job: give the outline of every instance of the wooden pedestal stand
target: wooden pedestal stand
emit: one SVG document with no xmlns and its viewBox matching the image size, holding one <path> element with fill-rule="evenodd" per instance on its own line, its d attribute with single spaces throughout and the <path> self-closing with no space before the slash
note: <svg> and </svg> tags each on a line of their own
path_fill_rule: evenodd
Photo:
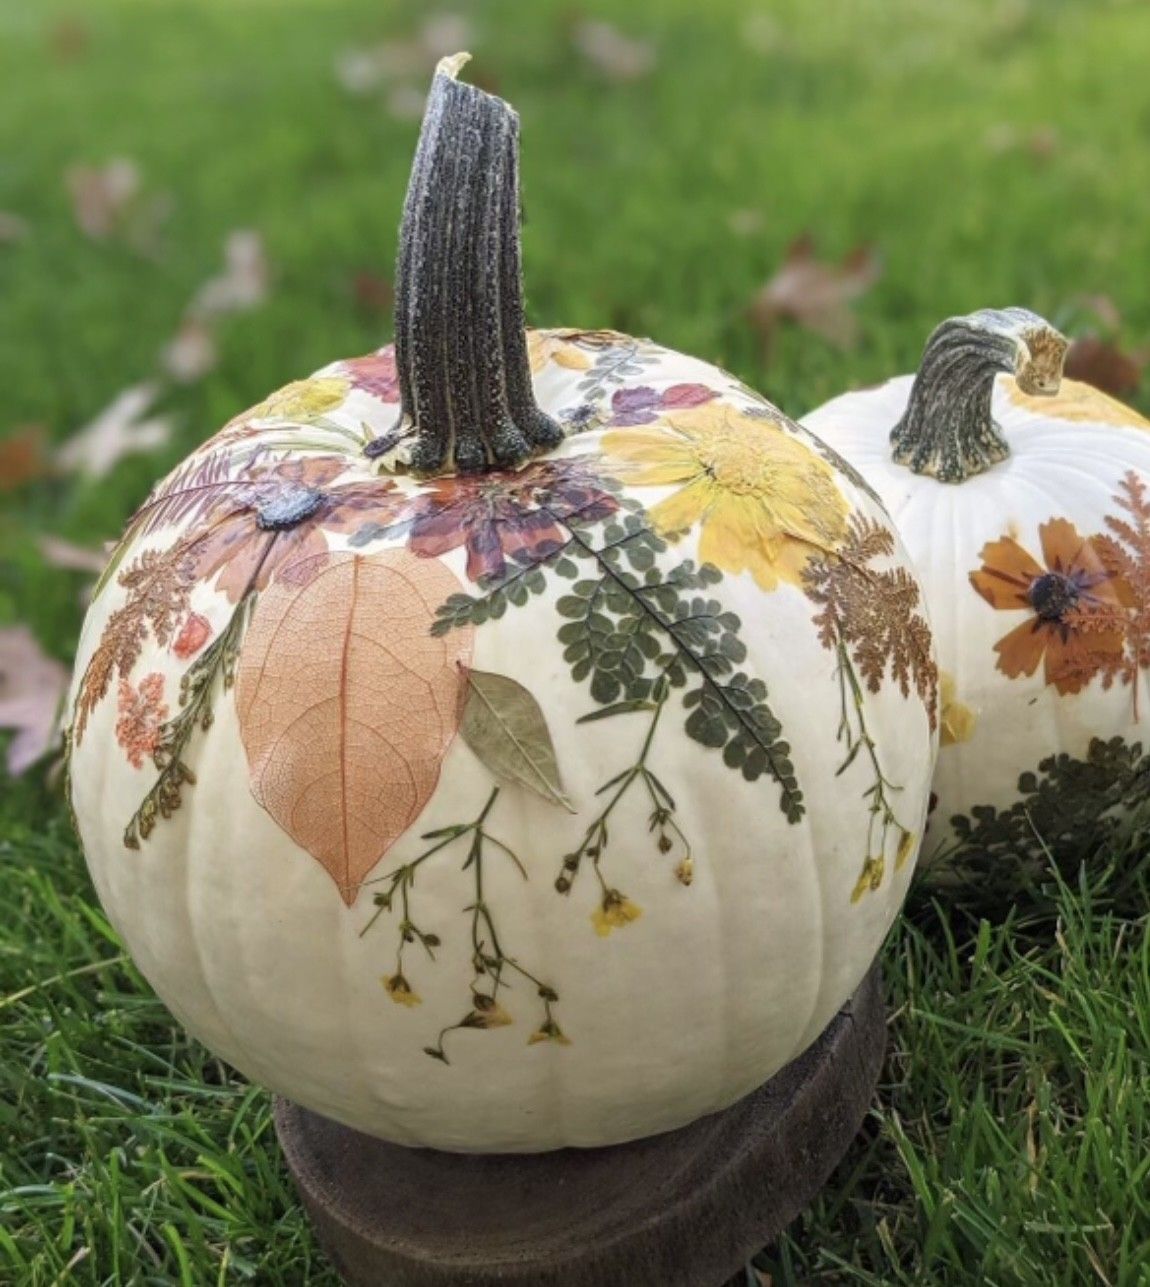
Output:
<svg viewBox="0 0 1150 1287">
<path fill-rule="evenodd" d="M 718 1287 L 794 1218 L 822 1186 L 854 1137 L 870 1103 L 883 1055 L 886 1034 L 880 972 L 877 964 L 817 1042 L 763 1086 L 730 1108 L 677 1131 L 608 1148 L 521 1155 L 463 1155 L 391 1145 L 351 1130 L 281 1099 L 276 1105 L 276 1128 L 283 1152 L 322 1243 L 347 1283 L 360 1287 L 496 1287 Z"/>
</svg>

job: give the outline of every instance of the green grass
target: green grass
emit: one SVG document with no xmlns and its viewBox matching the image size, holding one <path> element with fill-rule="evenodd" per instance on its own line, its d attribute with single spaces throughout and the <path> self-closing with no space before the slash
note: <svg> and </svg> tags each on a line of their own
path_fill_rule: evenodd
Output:
<svg viewBox="0 0 1150 1287">
<path fill-rule="evenodd" d="M 926 332 L 939 317 L 987 304 L 1024 303 L 1065 321 L 1082 293 L 1109 293 L 1136 342 L 1150 334 L 1150 147 L 1150 16 L 1142 5 L 1045 0 L 925 5 L 907 0 L 762 4 L 775 33 L 765 53 L 742 39 L 749 6 L 736 0 L 589 0 L 582 6 L 656 42 L 658 69 L 641 85 L 606 84 L 568 52 L 569 4 L 474 0 L 476 69 L 518 105 L 525 119 L 526 258 L 532 319 L 548 324 L 616 325 L 723 362 L 797 414 L 840 389 L 912 367 Z M 81 622 L 74 578 L 42 567 L 33 538 L 44 531 L 91 543 L 114 534 L 151 481 L 240 406 L 336 355 L 365 351 L 387 335 L 388 320 L 356 308 L 350 278 L 361 269 L 387 272 L 416 126 L 339 89 L 331 65 L 344 46 L 409 31 L 421 7 L 369 0 L 151 0 L 0 6 L 0 206 L 29 220 L 29 237 L 0 251 L 0 429 L 41 421 L 60 439 L 147 373 L 193 289 L 216 267 L 225 231 L 247 225 L 264 233 L 277 278 L 269 303 L 226 324 L 220 365 L 204 382 L 170 396 L 182 433 L 159 457 L 126 461 L 100 484 L 49 481 L 5 499 L 0 525 L 0 621 L 28 620 L 48 649 L 67 660 Z M 883 1088 L 861 1139 L 812 1210 L 761 1260 L 781 1283 L 1150 1284 L 1150 873 L 1137 835 L 1122 852 L 1100 856 L 1044 898 L 991 921 L 919 899 L 885 951 L 892 1020 Z M 176 1030 L 99 913 L 58 794 L 36 776 L 0 787 L 0 1278 L 5 1283 L 333 1283 L 285 1177 L 271 1134 L 268 1101 Z M 830 255 L 872 238 L 885 256 L 885 278 L 859 305 L 863 340 L 848 356 L 796 330 L 784 333 L 768 368 L 742 314 L 747 298 L 805 227 Z M 70 163 L 130 155 L 175 203 L 158 259 L 87 241 L 74 227 L 61 175 Z M 1053 156 L 994 151 L 987 138 L 1001 124 L 1057 131 Z M 61 15 L 83 16 L 88 48 L 71 62 L 54 55 L 48 32 Z M 760 209 L 762 232 L 741 238 L 727 228 L 731 213 Z"/>
</svg>

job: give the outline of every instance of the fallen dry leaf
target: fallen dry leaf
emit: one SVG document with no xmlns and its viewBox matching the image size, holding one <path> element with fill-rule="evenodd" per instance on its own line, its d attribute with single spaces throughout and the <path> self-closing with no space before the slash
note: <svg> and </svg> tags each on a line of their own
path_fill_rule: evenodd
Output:
<svg viewBox="0 0 1150 1287">
<path fill-rule="evenodd" d="M 422 118 L 426 101 L 426 90 L 417 85 L 407 84 L 399 84 L 389 90 L 387 96 L 387 110 L 392 117 L 398 120 L 417 121 Z"/>
<path fill-rule="evenodd" d="M 236 706 L 254 797 L 295 841 L 321 863 L 350 907 L 368 873 L 419 815 L 436 788 L 444 756 L 459 727 L 473 632 L 470 628 L 435 637 L 429 632 L 438 606 L 460 587 L 452 573 L 435 559 L 420 559 L 401 547 L 368 557 L 342 552 L 319 555 L 290 566 L 259 597 L 238 666 Z"/>
<path fill-rule="evenodd" d="M 1074 297 L 1068 306 L 1075 311 L 1084 311 L 1091 314 L 1108 332 L 1117 332 L 1122 324 L 1122 314 L 1112 297 L 1104 293 L 1093 293 Z"/>
<path fill-rule="evenodd" d="M 353 275 L 351 284 L 353 297 L 358 308 L 369 314 L 390 314 L 394 303 L 394 287 L 392 281 L 388 278 L 368 270 L 360 270 Z"/>
<path fill-rule="evenodd" d="M 779 320 L 789 320 L 818 335 L 840 348 L 851 348 L 857 341 L 858 322 L 849 305 L 881 278 L 882 264 L 872 246 L 860 245 L 850 252 L 838 264 L 821 261 L 815 257 L 813 239 L 809 233 L 801 236 L 789 247 L 780 268 L 752 299 L 749 309 L 751 322 L 759 332 L 768 352 Z"/>
<path fill-rule="evenodd" d="M 75 165 L 66 170 L 65 181 L 72 200 L 74 216 L 80 229 L 93 240 L 102 241 L 116 236 L 143 254 L 156 252 L 161 226 L 171 212 L 172 205 L 170 196 L 145 192 L 140 169 L 133 160 L 120 157 L 101 166 Z"/>
<path fill-rule="evenodd" d="M 227 235 L 224 248 L 224 268 L 221 273 L 205 282 L 193 298 L 188 310 L 188 315 L 206 319 L 226 314 L 250 310 L 264 301 L 269 290 L 270 272 L 262 236 L 255 230 L 234 230 Z"/>
<path fill-rule="evenodd" d="M 1011 123 L 1003 122 L 989 128 L 984 137 L 985 145 L 990 151 L 1001 154 L 1009 152 L 1022 152 L 1039 161 L 1049 160 L 1059 149 L 1061 141 L 1058 131 L 1052 125 L 1043 125 L 1027 128 L 1021 128 Z"/>
<path fill-rule="evenodd" d="M 43 476 L 49 471 L 50 463 L 45 447 L 46 435 L 43 426 L 34 424 L 19 427 L 0 439 L 0 492 L 11 491 Z"/>
<path fill-rule="evenodd" d="M 62 16 L 52 23 L 48 30 L 48 41 L 54 57 L 61 62 L 73 62 L 83 57 L 88 53 L 91 37 L 90 29 L 83 20 L 75 16 Z"/>
<path fill-rule="evenodd" d="M 56 452 L 55 461 L 59 468 L 94 478 L 104 477 L 124 456 L 152 450 L 167 443 L 174 428 L 174 420 L 167 415 L 146 416 L 161 391 L 156 382 L 146 382 L 124 390 L 96 418 L 66 441 Z"/>
<path fill-rule="evenodd" d="M 22 774 L 57 744 L 60 734 L 57 716 L 68 684 L 68 670 L 63 664 L 43 652 L 31 631 L 24 625 L 0 628 L 0 728 L 16 731 L 7 749 L 6 760 L 7 771 L 12 777 Z"/>
<path fill-rule="evenodd" d="M 746 237 L 751 236 L 761 231 L 764 225 L 764 218 L 761 211 L 753 208 L 743 208 L 732 211 L 728 218 L 728 228 L 737 235 Z"/>
<path fill-rule="evenodd" d="M 1068 378 L 1081 381 L 1116 397 L 1123 397 L 1134 393 L 1140 384 L 1145 357 L 1124 352 L 1113 342 L 1094 336 L 1076 338 L 1070 343 L 1063 371 Z"/>
<path fill-rule="evenodd" d="M 656 63 L 656 53 L 652 42 L 627 36 L 605 21 L 587 19 L 576 22 L 571 38 L 576 49 L 591 66 L 608 80 L 619 82 L 634 82 L 652 73 Z"/>
<path fill-rule="evenodd" d="M 142 183 L 140 172 L 136 164 L 127 158 L 116 158 L 102 166 L 77 165 L 68 169 L 65 178 L 73 203 L 74 215 L 79 226 L 86 235 L 97 240 L 109 237 L 123 220 L 128 207 L 140 194 Z"/>
<path fill-rule="evenodd" d="M 337 55 L 335 66 L 336 77 L 346 91 L 359 95 L 369 93 L 385 83 L 407 82 L 407 88 L 421 88 L 439 59 L 458 50 L 472 47 L 474 43 L 471 21 L 462 14 L 443 13 L 430 17 L 412 38 L 385 42 L 372 46 L 350 48 Z M 425 87 L 420 96 L 420 111 L 425 93 Z"/>
<path fill-rule="evenodd" d="M 218 351 L 214 337 L 205 321 L 195 315 L 185 318 L 176 334 L 160 352 L 160 367 L 178 383 L 187 384 L 199 380 L 214 368 L 218 360 Z"/>
<path fill-rule="evenodd" d="M 48 565 L 61 570 L 98 574 L 102 573 L 108 561 L 112 547 L 110 543 L 98 550 L 76 544 L 52 535 L 44 535 L 39 538 L 38 545 L 41 556 Z"/>
<path fill-rule="evenodd" d="M 0 210 L 0 244 L 9 244 L 17 242 L 23 239 L 27 236 L 29 229 L 27 221 L 14 213 Z"/>
</svg>

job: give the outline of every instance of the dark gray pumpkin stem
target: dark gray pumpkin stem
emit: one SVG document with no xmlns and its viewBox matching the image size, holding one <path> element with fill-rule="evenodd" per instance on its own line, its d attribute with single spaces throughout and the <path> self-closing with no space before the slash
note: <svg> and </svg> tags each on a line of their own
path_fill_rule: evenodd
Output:
<svg viewBox="0 0 1150 1287">
<path fill-rule="evenodd" d="M 395 304 L 395 348 L 402 409 L 400 430 L 368 444 L 367 455 L 378 456 L 414 434 L 409 460 L 413 472 L 426 475 L 513 468 L 562 441 L 562 430 L 534 401 L 526 342 L 519 244 L 518 117 L 505 102 L 455 78 L 468 55 L 442 59 L 434 75 L 412 169 L 400 231 Z"/>
<path fill-rule="evenodd" d="M 894 460 L 916 472 L 952 484 L 989 469 L 1009 455 L 1009 448 L 992 416 L 992 397 L 996 376 L 1002 372 L 1012 373 L 1024 394 L 1051 395 L 1059 390 L 1067 340 L 1040 316 L 1019 307 L 1000 310 L 981 310 L 966 316 L 950 318 L 937 327 L 927 342 L 904 416 L 890 433 Z"/>
</svg>

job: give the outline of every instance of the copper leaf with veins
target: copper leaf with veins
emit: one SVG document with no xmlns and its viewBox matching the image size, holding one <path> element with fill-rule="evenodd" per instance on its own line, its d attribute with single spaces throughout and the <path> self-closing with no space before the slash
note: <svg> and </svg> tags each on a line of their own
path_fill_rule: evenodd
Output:
<svg viewBox="0 0 1150 1287">
<path fill-rule="evenodd" d="M 254 797 L 289 835 L 323 865 L 350 906 L 365 877 L 422 811 L 437 786 L 442 762 L 460 723 L 473 631 L 469 626 L 437 638 L 429 632 L 438 606 L 459 587 L 454 575 L 435 559 L 419 559 L 402 548 L 368 556 L 339 552 L 306 558 L 285 569 L 279 580 L 259 595 L 238 670 L 237 709 Z"/>
</svg>

